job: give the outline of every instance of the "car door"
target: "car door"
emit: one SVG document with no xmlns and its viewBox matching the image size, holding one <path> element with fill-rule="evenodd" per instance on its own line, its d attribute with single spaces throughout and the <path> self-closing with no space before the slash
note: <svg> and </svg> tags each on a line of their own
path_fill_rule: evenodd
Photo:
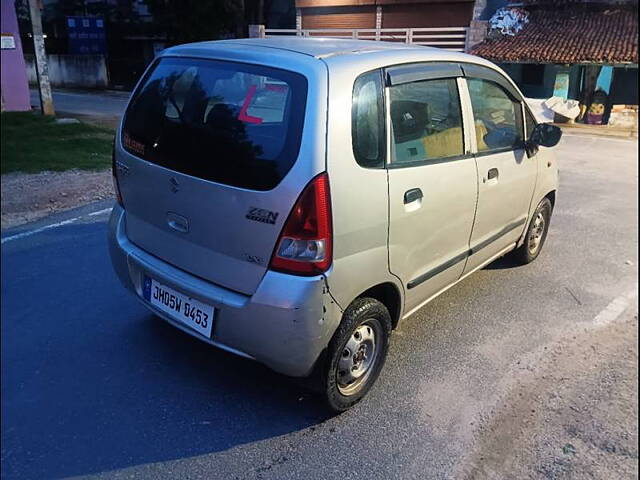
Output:
<svg viewBox="0 0 640 480">
<path fill-rule="evenodd" d="M 535 187 L 537 172 L 535 157 L 529 159 L 524 148 L 523 101 L 516 89 L 497 71 L 481 66 L 463 66 L 473 118 L 475 133 L 475 147 L 479 189 L 477 210 L 470 242 L 470 255 L 464 272 L 470 271 L 498 255 L 518 241 L 525 228 L 530 205 Z"/>
<path fill-rule="evenodd" d="M 463 80 L 460 65 L 428 63 L 420 65 L 400 66 L 386 69 L 386 98 L 389 145 L 388 164 L 389 198 L 389 260 L 391 272 L 402 280 L 405 290 L 405 311 L 409 313 L 434 295 L 460 278 L 467 257 L 477 198 L 477 173 L 469 142 L 465 140 L 463 125 L 467 119 L 460 102 L 459 86 Z"/>
</svg>

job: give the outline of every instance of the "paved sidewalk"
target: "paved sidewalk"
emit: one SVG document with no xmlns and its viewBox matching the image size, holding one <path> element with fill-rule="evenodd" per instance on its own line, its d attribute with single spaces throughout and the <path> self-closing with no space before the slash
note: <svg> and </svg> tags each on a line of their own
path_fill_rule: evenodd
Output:
<svg viewBox="0 0 640 480">
<path fill-rule="evenodd" d="M 576 123 L 572 124 L 566 123 L 553 123 L 562 129 L 564 133 L 585 135 L 589 135 L 624 138 L 634 139 L 638 139 L 638 128 L 632 129 L 611 127 L 604 125 L 591 125 Z"/>
</svg>

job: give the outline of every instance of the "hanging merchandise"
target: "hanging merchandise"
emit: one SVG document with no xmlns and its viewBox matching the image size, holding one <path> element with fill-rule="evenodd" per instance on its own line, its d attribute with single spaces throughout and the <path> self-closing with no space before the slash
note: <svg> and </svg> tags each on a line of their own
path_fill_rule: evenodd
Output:
<svg viewBox="0 0 640 480">
<path fill-rule="evenodd" d="M 586 123 L 590 123 L 587 118 L 588 108 L 592 103 L 594 94 L 596 90 L 596 82 L 602 67 L 598 65 L 586 65 L 584 68 L 584 75 L 581 88 L 580 99 L 580 114 L 576 120 Z"/>
<path fill-rule="evenodd" d="M 590 106 L 588 110 L 587 117 L 587 124 L 601 125 L 607 102 L 608 96 L 603 90 L 599 89 L 594 92 Z"/>
<path fill-rule="evenodd" d="M 579 101 L 575 100 L 561 98 L 563 97 L 553 96 L 545 101 L 542 105 L 556 114 L 569 120 L 575 119 L 580 113 Z"/>
<path fill-rule="evenodd" d="M 517 33 L 529 22 L 529 14 L 527 10 L 515 7 L 505 7 L 497 10 L 494 15 L 490 18 L 489 23 L 490 29 L 498 31 L 504 35 L 514 36 Z"/>
</svg>

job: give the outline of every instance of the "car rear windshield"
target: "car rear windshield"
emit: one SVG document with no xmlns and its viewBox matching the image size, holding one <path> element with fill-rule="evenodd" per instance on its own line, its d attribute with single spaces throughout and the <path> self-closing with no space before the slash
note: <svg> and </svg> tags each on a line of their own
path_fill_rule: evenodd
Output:
<svg viewBox="0 0 640 480">
<path fill-rule="evenodd" d="M 307 93 L 307 82 L 304 76 L 288 71 L 239 63 L 187 58 L 164 57 L 158 61 L 138 87 L 125 115 L 122 134 L 122 144 L 127 151 L 148 161 L 185 174 L 233 186 L 256 190 L 270 190 L 278 184 L 294 164 L 299 151 Z"/>
</svg>

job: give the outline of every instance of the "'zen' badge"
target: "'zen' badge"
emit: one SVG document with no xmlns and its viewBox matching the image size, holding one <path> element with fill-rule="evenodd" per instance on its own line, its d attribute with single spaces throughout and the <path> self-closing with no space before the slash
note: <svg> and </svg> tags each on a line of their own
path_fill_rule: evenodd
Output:
<svg viewBox="0 0 640 480">
<path fill-rule="evenodd" d="M 250 207 L 245 217 L 248 219 L 264 223 L 271 224 L 275 224 L 276 221 L 279 214 L 278 212 L 274 212 L 264 209 L 254 207 Z"/>
</svg>

